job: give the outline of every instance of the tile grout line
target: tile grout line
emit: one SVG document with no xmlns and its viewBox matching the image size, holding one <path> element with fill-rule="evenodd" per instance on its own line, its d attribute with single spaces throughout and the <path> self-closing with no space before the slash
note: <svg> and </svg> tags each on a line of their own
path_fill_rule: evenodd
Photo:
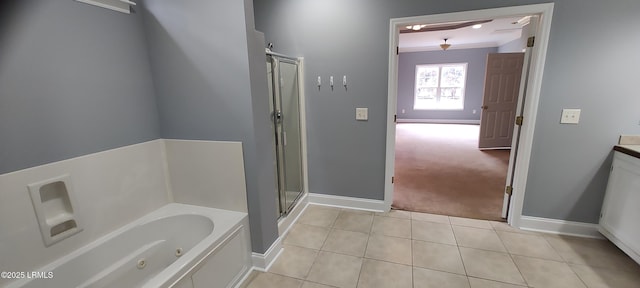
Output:
<svg viewBox="0 0 640 288">
<path fill-rule="evenodd" d="M 391 217 L 387 215 L 378 215 L 375 213 L 367 213 L 371 218 L 368 233 L 341 229 L 335 227 L 338 219 L 342 214 L 348 213 L 352 210 L 345 209 L 341 209 L 328 227 L 300 223 L 308 226 L 325 227 L 329 230 L 320 247 L 318 250 L 293 244 L 288 245 L 316 251 L 312 264 L 304 278 L 297 278 L 282 274 L 274 273 L 273 274 L 288 278 L 301 280 L 303 286 L 305 282 L 333 286 L 314 281 L 307 280 L 313 267 L 317 265 L 318 256 L 323 252 L 332 253 L 354 257 L 353 255 L 337 252 L 323 250 L 328 240 L 329 234 L 335 231 L 343 231 L 355 233 L 361 233 L 367 235 L 364 252 L 364 256 L 359 256 L 361 263 L 356 284 L 358 285 L 363 276 L 364 264 L 365 260 L 377 261 L 385 263 L 400 265 L 404 264 L 390 261 L 371 258 L 366 258 L 366 253 L 369 247 L 371 237 L 375 237 L 379 236 L 400 239 L 407 239 L 393 235 L 386 235 L 387 229 L 383 230 L 381 234 L 373 233 L 376 217 L 383 219 L 405 219 L 409 220 L 410 227 L 409 236 L 411 257 L 410 261 L 411 275 L 411 286 L 417 285 L 414 281 L 415 259 L 414 242 L 419 241 L 441 245 L 451 246 L 451 244 L 415 239 L 413 234 L 413 221 L 427 222 L 432 223 L 443 224 L 443 223 L 431 221 L 425 221 L 414 219 L 410 211 L 409 218 L 395 217 Z M 558 249 L 551 244 L 551 237 L 535 234 L 534 237 L 543 237 L 544 243 L 550 246 L 552 250 L 559 256 L 561 260 L 550 259 L 539 257 L 515 254 L 510 252 L 500 234 L 510 235 L 511 234 L 522 234 L 517 232 L 497 228 L 490 223 L 492 229 L 471 226 L 459 225 L 455 225 L 450 222 L 450 217 L 446 216 L 449 222 L 449 227 L 452 232 L 459 256 L 463 265 L 464 273 L 467 278 L 467 282 L 471 288 L 471 278 L 481 279 L 491 281 L 508 284 L 521 287 L 520 285 L 502 281 L 485 278 L 486 277 L 469 276 L 465 262 L 461 254 L 461 248 L 455 232 L 453 228 L 456 226 L 467 228 L 473 228 L 493 231 L 497 236 L 510 258 L 514 264 L 516 256 L 526 258 L 563 263 L 569 267 L 571 272 L 576 276 L 585 287 L 589 287 L 586 282 L 576 271 L 571 265 L 595 268 L 600 267 L 581 264 L 570 264 L 560 253 Z M 514 265 L 522 278 L 526 287 L 530 287 L 519 266 Z M 496 251 L 487 249 L 473 248 L 469 248 L 488 252 L 501 253 L 501 251 Z M 455 275 L 460 275 L 446 271 L 441 271 L 437 269 L 423 268 L 427 270 L 437 271 Z M 255 279 L 247 284 L 251 284 Z"/>
<path fill-rule="evenodd" d="M 318 249 L 313 261 L 312 264 L 304 277 L 303 281 L 307 281 L 310 274 L 318 258 L 318 257 L 323 250 L 322 249 L 324 246 L 333 228 L 333 226 L 337 220 L 341 212 L 340 210 L 340 212 L 329 228 L 329 231 L 322 244 L 319 249 Z"/>
<path fill-rule="evenodd" d="M 571 264 L 565 260 L 562 256 L 551 244 L 544 235 L 532 234 L 519 233 L 517 232 L 504 230 L 494 229 L 499 238 L 507 250 L 507 253 L 516 256 L 531 258 L 535 259 L 551 261 L 562 263 Z M 502 238 L 501 233 L 513 234 L 521 236 L 534 237 L 538 237 L 542 238 L 547 245 L 556 253 L 561 260 L 552 259 L 546 258 L 540 256 L 536 256 L 524 255 L 512 252 L 507 248 L 505 243 Z"/>
<path fill-rule="evenodd" d="M 411 269 L 410 267 L 411 273 L 411 287 L 415 287 L 414 278 L 414 272 L 415 268 L 414 263 L 414 249 L 413 242 L 414 244 L 413 233 L 413 216 L 411 213 L 413 212 L 410 212 L 410 217 L 409 221 L 410 225 L 410 229 L 409 234 L 410 234 L 411 256 Z"/>
<path fill-rule="evenodd" d="M 589 286 L 582 278 L 574 269 L 572 266 L 567 263 L 568 264 L 566 264 L 569 268 L 583 284 L 585 287 L 589 287 Z"/>
<path fill-rule="evenodd" d="M 373 225 L 375 215 L 372 215 L 371 222 L 369 229 L 369 233 L 367 233 L 368 237 L 367 236 L 367 241 L 365 247 L 364 255 L 361 258 L 360 256 L 361 261 L 360 272 L 359 270 L 358 277 L 356 283 L 356 287 L 360 281 L 360 277 L 362 276 L 364 263 L 365 258 L 367 249 L 368 249 L 369 240 L 371 236 L 371 233 Z"/>
<path fill-rule="evenodd" d="M 516 268 L 521 277 L 525 283 L 528 288 L 530 286 L 528 282 L 524 276 L 520 268 L 516 263 L 514 258 L 510 251 L 509 251 L 504 243 L 504 242 L 500 236 L 496 231 L 494 227 L 492 226 L 494 232 L 498 237 L 498 238 L 503 246 L 504 246 L 507 253 L 507 254 Z"/>
<path fill-rule="evenodd" d="M 464 262 L 460 248 L 455 232 L 453 228 L 453 224 L 450 223 L 449 225 L 453 236 L 456 243 L 456 247 L 458 251 L 460 259 L 460 260 L 463 265 L 464 272 L 467 279 L 467 283 L 469 284 L 469 287 L 471 287 L 471 284 L 465 263 Z"/>
<path fill-rule="evenodd" d="M 562 255 L 549 241 L 543 234 L 541 237 L 544 239 L 545 243 L 546 243 L 555 251 L 562 261 L 562 263 L 564 263 L 569 267 L 570 271 L 572 271 L 585 287 L 590 287 L 574 269 L 570 264 Z M 591 267 L 587 265 L 586 265 L 584 266 Z"/>
</svg>

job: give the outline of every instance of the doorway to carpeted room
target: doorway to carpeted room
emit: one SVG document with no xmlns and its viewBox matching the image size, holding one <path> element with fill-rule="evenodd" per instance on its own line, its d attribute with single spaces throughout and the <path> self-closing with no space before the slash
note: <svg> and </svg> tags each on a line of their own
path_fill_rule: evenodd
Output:
<svg viewBox="0 0 640 288">
<path fill-rule="evenodd" d="M 478 149 L 479 125 L 408 123 L 397 123 L 396 131 L 394 197 L 392 206 L 396 209 L 470 218 L 502 221 L 501 215 L 505 185 L 510 153 L 510 149 L 492 150 L 482 150 Z"/>
</svg>

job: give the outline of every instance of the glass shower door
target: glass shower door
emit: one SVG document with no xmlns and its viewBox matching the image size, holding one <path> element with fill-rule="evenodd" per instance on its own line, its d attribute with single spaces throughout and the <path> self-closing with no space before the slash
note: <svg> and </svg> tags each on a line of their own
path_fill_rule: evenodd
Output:
<svg viewBox="0 0 640 288">
<path fill-rule="evenodd" d="M 271 82 L 271 105 L 274 127 L 277 161 L 276 160 L 280 211 L 280 215 L 287 215 L 303 192 L 302 156 L 301 145 L 300 107 L 298 75 L 298 61 L 268 55 L 268 65 Z"/>
</svg>

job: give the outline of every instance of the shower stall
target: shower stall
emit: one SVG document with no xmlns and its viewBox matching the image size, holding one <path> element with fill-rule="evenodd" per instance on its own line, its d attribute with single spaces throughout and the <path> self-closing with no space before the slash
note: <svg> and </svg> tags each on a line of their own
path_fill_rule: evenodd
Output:
<svg viewBox="0 0 640 288">
<path fill-rule="evenodd" d="M 303 148 L 302 105 L 301 92 L 299 80 L 300 76 L 300 60 L 295 58 L 271 52 L 267 52 L 266 58 L 270 101 L 270 108 L 273 131 L 273 136 L 276 149 L 276 178 L 280 218 L 286 216 L 293 208 L 304 192 L 304 173 Z"/>
</svg>

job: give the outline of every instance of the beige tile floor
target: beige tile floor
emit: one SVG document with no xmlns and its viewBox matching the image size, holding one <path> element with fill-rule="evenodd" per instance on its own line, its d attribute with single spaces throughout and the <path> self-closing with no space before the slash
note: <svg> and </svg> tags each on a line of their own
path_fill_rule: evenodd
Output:
<svg viewBox="0 0 640 288">
<path fill-rule="evenodd" d="M 418 288 L 426 287 L 449 288 L 522 287 L 561 288 L 584 287 L 593 288 L 608 287 L 615 288 L 640 287 L 640 266 L 607 240 L 591 239 L 536 233 L 515 229 L 503 223 L 394 210 L 388 213 L 375 213 L 313 205 L 309 205 L 284 240 L 284 250 L 267 272 L 254 273 L 243 286 L 249 288 L 273 288 L 379 287 Z"/>
</svg>

